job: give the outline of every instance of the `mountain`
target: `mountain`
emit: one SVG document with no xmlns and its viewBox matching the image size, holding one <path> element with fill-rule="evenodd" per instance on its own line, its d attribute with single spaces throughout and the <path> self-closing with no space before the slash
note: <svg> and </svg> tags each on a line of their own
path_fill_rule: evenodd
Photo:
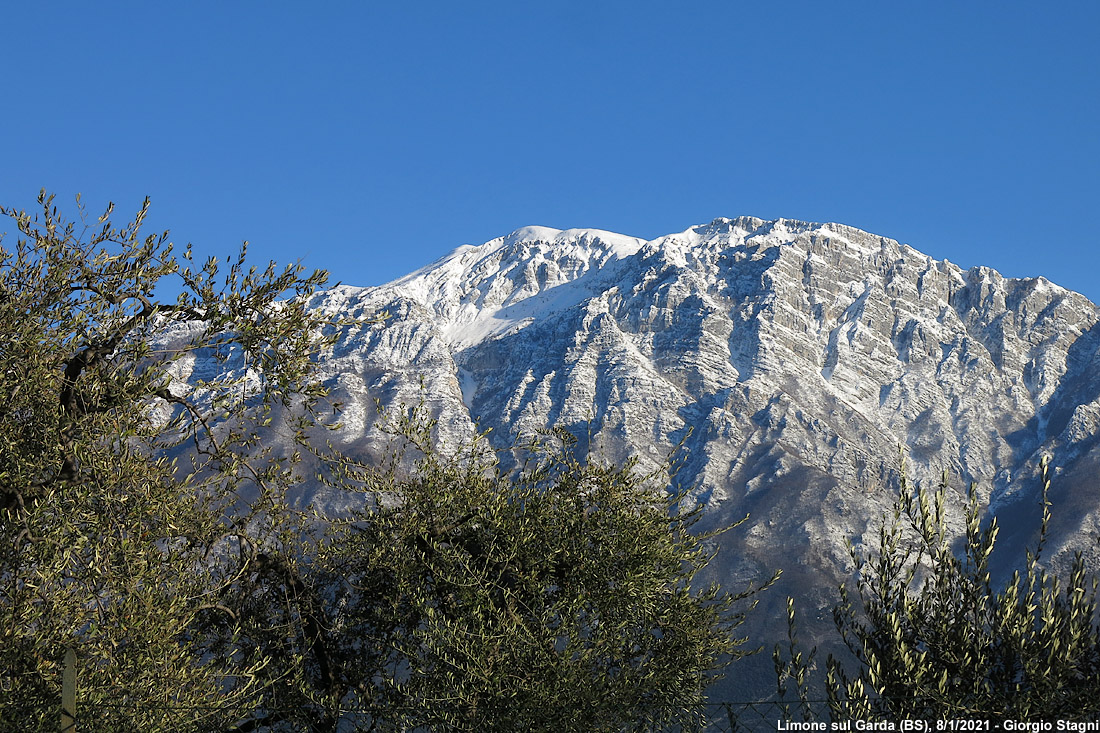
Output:
<svg viewBox="0 0 1100 733">
<path fill-rule="evenodd" d="M 388 406 L 417 402 L 423 391 L 447 441 L 490 428 L 496 441 L 562 425 L 612 461 L 633 456 L 649 468 L 682 443 L 681 481 L 707 509 L 707 525 L 718 526 L 750 515 L 744 526 L 723 535 L 710 576 L 737 588 L 782 566 L 785 580 L 758 607 L 753 637 L 770 645 L 785 633 L 782 609 L 786 593 L 798 595 L 811 627 L 821 629 L 850 563 L 846 541 L 874 540 L 878 519 L 896 496 L 900 445 L 907 450 L 910 476 L 934 482 L 945 468 L 959 492 L 972 482 L 1005 526 L 1003 544 L 1028 543 L 1037 524 L 1037 464 L 1045 453 L 1054 456 L 1052 551 L 1056 562 L 1078 549 L 1097 559 L 1100 500 L 1094 483 L 1100 461 L 1100 310 L 1087 299 L 1042 279 L 1008 279 L 985 267 L 964 270 L 897 242 L 845 226 L 742 217 L 723 219 L 648 241 L 597 230 L 528 227 L 478 246 L 465 246 L 403 279 L 375 288 L 338 287 L 316 295 L 312 306 L 342 317 L 390 313 L 384 325 L 348 332 L 320 365 L 336 399 L 345 403 L 342 447 L 368 454 L 379 447 L 374 400 Z M 310 498 L 325 509 L 340 510 L 331 496 L 319 492 Z M 764 689 L 768 660 L 761 654 L 755 690 Z M 724 697 L 744 697 L 746 688 L 729 687 Z"/>
</svg>

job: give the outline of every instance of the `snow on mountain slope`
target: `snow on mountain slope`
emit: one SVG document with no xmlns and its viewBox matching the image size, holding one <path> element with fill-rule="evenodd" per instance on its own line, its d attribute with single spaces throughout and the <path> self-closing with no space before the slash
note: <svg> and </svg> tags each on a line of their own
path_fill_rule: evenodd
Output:
<svg viewBox="0 0 1100 733">
<path fill-rule="evenodd" d="M 430 266 L 386 286 L 428 307 L 443 325 L 443 335 L 452 348 L 459 350 L 523 327 L 547 314 L 574 306 L 581 300 L 594 294 L 609 280 L 608 273 L 614 262 L 633 255 L 644 241 L 598 230 L 578 229 L 562 231 L 543 227 L 526 227 L 478 247 L 464 246 Z"/>
</svg>

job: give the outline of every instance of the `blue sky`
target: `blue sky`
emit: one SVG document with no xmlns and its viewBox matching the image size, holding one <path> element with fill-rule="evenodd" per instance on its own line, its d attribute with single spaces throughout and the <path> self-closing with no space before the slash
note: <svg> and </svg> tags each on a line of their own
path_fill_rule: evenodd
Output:
<svg viewBox="0 0 1100 733">
<path fill-rule="evenodd" d="M 1100 2 L 612 2 L 468 2 L 185 2 L 20 3 L 6 8 L 0 58 L 4 72 L 0 204 L 29 208 L 43 186 L 67 203 L 78 190 L 94 211 L 111 199 L 126 213 L 152 197 L 150 224 L 205 254 L 230 255 L 244 238 L 256 260 L 300 261 L 351 285 L 375 285 L 421 267 L 464 243 L 479 243 L 526 225 L 603 228 L 649 239 L 724 215 L 842 222 L 893 238 L 963 266 L 987 264 L 1010 276 L 1042 275 L 1100 301 Z"/>
</svg>

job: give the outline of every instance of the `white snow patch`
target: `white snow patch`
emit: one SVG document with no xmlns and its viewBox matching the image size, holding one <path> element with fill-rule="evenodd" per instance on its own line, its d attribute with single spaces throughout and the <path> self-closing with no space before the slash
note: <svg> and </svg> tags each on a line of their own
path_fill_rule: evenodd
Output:
<svg viewBox="0 0 1100 733">
<path fill-rule="evenodd" d="M 819 229 L 817 233 L 831 240 L 851 245 L 852 243 L 850 239 L 843 233 L 839 231 L 840 225 L 826 224 Z"/>
<path fill-rule="evenodd" d="M 538 241 L 551 242 L 561 234 L 562 230 L 549 227 L 539 226 L 526 226 L 519 228 L 502 238 L 503 242 L 508 244 L 524 242 L 534 242 Z"/>
<path fill-rule="evenodd" d="M 480 385 L 479 381 L 467 370 L 460 368 L 458 370 L 458 378 L 463 404 L 468 408 L 472 409 L 473 401 L 475 395 Z"/>
</svg>

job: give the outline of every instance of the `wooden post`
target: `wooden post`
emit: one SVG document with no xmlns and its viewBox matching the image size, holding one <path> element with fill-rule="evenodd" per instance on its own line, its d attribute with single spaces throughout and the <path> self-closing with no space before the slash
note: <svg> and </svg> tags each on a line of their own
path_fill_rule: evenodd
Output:
<svg viewBox="0 0 1100 733">
<path fill-rule="evenodd" d="M 76 653 L 70 646 L 66 652 L 64 659 L 64 666 L 62 684 L 61 717 L 60 728 L 61 733 L 76 733 Z"/>
</svg>

